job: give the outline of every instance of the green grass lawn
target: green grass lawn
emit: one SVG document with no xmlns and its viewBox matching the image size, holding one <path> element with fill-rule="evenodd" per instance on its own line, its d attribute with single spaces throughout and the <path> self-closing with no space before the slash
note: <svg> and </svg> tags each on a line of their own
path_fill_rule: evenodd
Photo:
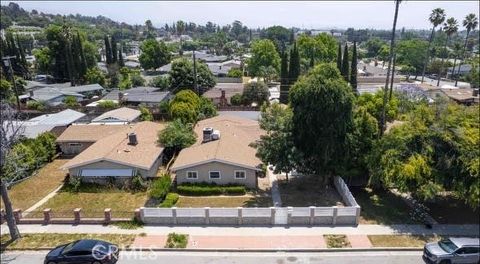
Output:
<svg viewBox="0 0 480 264">
<path fill-rule="evenodd" d="M 440 240 L 440 237 L 432 236 L 425 236 L 403 235 L 368 235 L 368 237 L 371 242 L 373 247 L 423 247 L 426 243 Z"/>
<path fill-rule="evenodd" d="M 410 209 L 406 203 L 399 197 L 387 191 L 379 191 L 375 192 L 368 188 L 362 188 L 352 187 L 350 189 L 357 202 L 361 207 L 361 213 L 360 224 L 412 224 L 413 222 L 409 215 Z"/>
<path fill-rule="evenodd" d="M 82 208 L 81 216 L 88 217 L 104 217 L 104 208 L 111 208 L 113 218 L 132 218 L 134 215 L 134 210 L 145 205 L 148 199 L 148 192 L 144 191 L 134 192 L 117 188 L 104 186 L 93 184 L 82 184 L 78 192 L 73 192 L 67 185 L 56 195 L 47 201 L 38 211 L 40 211 L 46 208 L 51 208 L 53 217 L 73 217 L 73 209 L 78 208 Z"/>
<path fill-rule="evenodd" d="M 23 234 L 21 239 L 16 240 L 12 243 L 9 243 L 10 239 L 10 235 L 1 235 L 1 245 L 2 250 L 6 249 L 13 250 L 32 249 L 46 247 L 54 247 L 71 242 L 76 240 L 83 239 L 97 239 L 107 241 L 117 245 L 123 248 L 127 248 L 134 242 L 135 235 L 119 234 L 61 234 L 53 233 L 49 234 L 43 233 L 36 234 Z"/>
<path fill-rule="evenodd" d="M 47 164 L 37 172 L 37 174 L 28 179 L 13 186 L 9 191 L 9 196 L 12 202 L 14 209 L 21 209 L 24 211 L 32 206 L 55 189 L 62 184 L 67 173 L 59 168 L 70 160 L 66 159 L 58 158 Z M 3 208 L 3 201 L 0 200 L 1 208 Z"/>
</svg>

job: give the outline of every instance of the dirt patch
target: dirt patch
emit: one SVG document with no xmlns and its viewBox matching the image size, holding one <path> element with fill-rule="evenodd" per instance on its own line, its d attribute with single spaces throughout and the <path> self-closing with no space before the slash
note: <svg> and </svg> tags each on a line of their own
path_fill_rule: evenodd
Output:
<svg viewBox="0 0 480 264">
<path fill-rule="evenodd" d="M 457 198 L 452 195 L 445 195 L 441 196 L 438 196 L 430 202 L 423 203 L 430 209 L 430 214 L 435 220 L 441 224 L 480 224 L 480 208 L 478 207 L 474 209 L 465 204 L 463 201 Z"/>
<path fill-rule="evenodd" d="M 321 183 L 320 179 L 313 176 L 304 176 L 291 179 L 287 182 L 286 179 L 279 181 L 279 188 L 283 207 L 284 206 L 295 206 L 300 207 L 313 206 L 322 207 L 337 206 L 341 207 L 345 206 L 341 197 L 332 184 L 326 186 Z"/>
</svg>

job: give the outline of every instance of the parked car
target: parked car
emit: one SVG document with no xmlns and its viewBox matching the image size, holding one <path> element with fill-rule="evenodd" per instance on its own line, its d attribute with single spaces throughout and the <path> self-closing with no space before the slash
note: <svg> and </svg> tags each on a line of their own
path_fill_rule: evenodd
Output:
<svg viewBox="0 0 480 264">
<path fill-rule="evenodd" d="M 442 264 L 464 263 L 468 263 L 475 264 L 480 263 L 480 238 L 455 238 L 451 237 L 453 238 L 444 239 L 437 242 L 427 243 L 424 248 L 423 258 L 425 262 L 429 263 Z"/>
<path fill-rule="evenodd" d="M 59 246 L 50 251 L 45 258 L 44 264 L 74 263 L 83 264 L 113 264 L 117 262 L 119 251 L 118 246 L 105 241 L 85 239 L 83 240 L 79 240 Z"/>
</svg>

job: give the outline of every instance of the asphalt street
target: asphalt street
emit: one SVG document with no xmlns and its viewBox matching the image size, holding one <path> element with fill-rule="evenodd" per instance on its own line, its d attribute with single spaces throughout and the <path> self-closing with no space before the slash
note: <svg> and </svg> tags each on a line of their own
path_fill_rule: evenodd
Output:
<svg viewBox="0 0 480 264">
<path fill-rule="evenodd" d="M 419 264 L 424 263 L 421 258 L 422 251 L 408 252 L 333 252 L 311 253 L 287 252 L 260 253 L 248 252 L 175 252 L 170 251 L 158 252 L 144 252 L 142 253 L 129 251 L 131 252 L 121 252 L 120 258 L 117 264 L 148 264 L 171 263 L 194 264 L 207 264 L 216 263 L 237 264 L 308 264 L 312 263 L 327 264 L 382 264 L 386 263 L 391 264 Z M 30 252 L 26 251 L 12 251 L 1 255 L 1 264 L 42 264 L 47 251 L 34 251 Z"/>
</svg>

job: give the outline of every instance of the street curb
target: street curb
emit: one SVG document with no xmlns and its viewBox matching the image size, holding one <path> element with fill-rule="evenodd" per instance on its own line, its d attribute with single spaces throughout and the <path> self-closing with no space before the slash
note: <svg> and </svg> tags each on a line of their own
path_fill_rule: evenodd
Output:
<svg viewBox="0 0 480 264">
<path fill-rule="evenodd" d="M 373 248 L 318 248 L 320 249 L 305 248 L 287 249 L 289 248 L 267 249 L 232 249 L 226 248 L 222 249 L 202 248 L 187 248 L 183 249 L 177 248 L 121 248 L 120 251 L 128 251 L 130 252 L 141 251 L 170 252 L 168 251 L 175 252 L 251 252 L 255 253 L 256 252 L 260 253 L 265 252 L 319 252 L 317 253 L 326 252 L 380 252 L 384 251 L 405 252 L 410 252 L 421 251 L 424 249 L 420 247 L 393 247 L 389 248 L 385 247 L 377 247 Z M 39 248 L 6 249 L 5 251 L 42 251 L 51 250 L 55 247 L 43 247 Z"/>
</svg>

